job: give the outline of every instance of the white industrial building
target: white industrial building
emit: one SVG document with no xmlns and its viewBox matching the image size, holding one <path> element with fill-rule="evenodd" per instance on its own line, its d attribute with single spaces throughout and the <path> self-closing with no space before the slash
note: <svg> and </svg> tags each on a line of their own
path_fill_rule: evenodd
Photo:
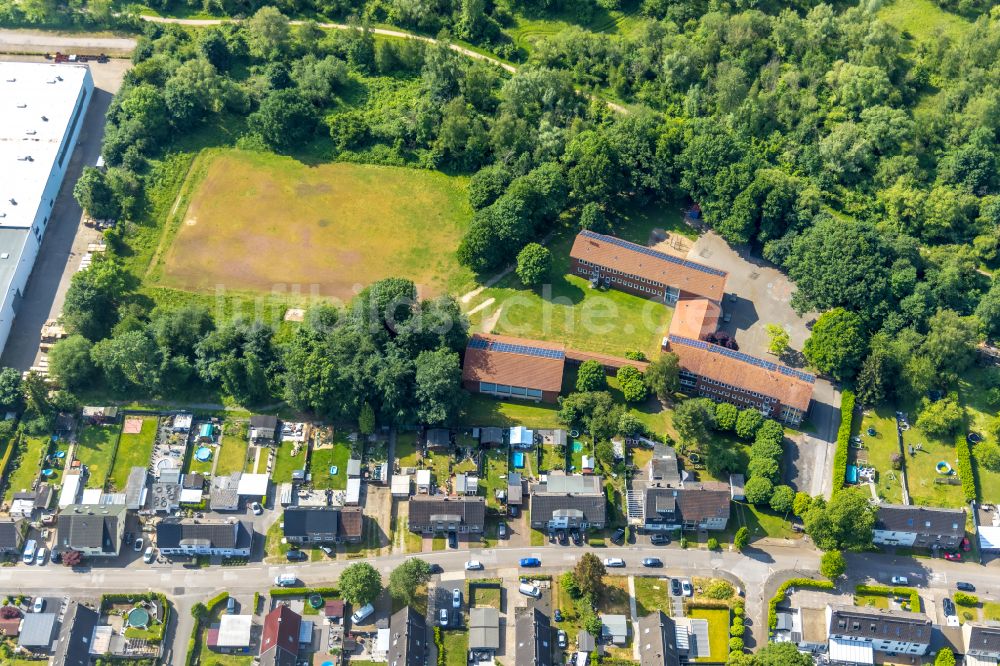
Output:
<svg viewBox="0 0 1000 666">
<path fill-rule="evenodd" d="M 0 306 L 0 352 L 5 345 L 50 218 L 53 207 L 72 157 L 94 88 L 92 75 L 86 65 L 10 62 L 0 62 L 0 283 L 3 288 Z"/>
</svg>

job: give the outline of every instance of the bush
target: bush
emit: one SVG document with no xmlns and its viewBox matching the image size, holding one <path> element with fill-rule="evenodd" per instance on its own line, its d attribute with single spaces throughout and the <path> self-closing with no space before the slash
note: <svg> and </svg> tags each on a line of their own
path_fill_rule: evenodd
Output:
<svg viewBox="0 0 1000 666">
<path fill-rule="evenodd" d="M 979 605 L 979 598 L 975 595 L 958 591 L 953 594 L 953 599 L 956 604 L 962 606 L 973 607 Z"/>
<path fill-rule="evenodd" d="M 731 598 L 735 592 L 734 587 L 727 581 L 719 579 L 714 579 L 708 584 L 703 592 L 704 596 L 712 599 L 723 600 Z"/>
<path fill-rule="evenodd" d="M 833 466 L 833 486 L 834 491 L 841 489 L 845 486 L 847 465 L 849 453 L 851 428 L 855 401 L 855 396 L 853 392 L 845 389 L 842 393 L 841 416 L 841 422 L 838 430 L 837 443 Z"/>
<path fill-rule="evenodd" d="M 299 588 L 279 587 L 270 589 L 270 595 L 272 598 L 277 597 L 305 597 L 314 594 L 318 594 L 322 596 L 336 596 L 340 593 L 337 587 Z"/>
<path fill-rule="evenodd" d="M 966 436 L 962 431 L 955 438 L 955 444 L 957 459 L 957 470 L 962 486 L 964 497 L 967 502 L 972 502 L 978 498 L 977 485 L 972 460 L 971 448 Z"/>
<path fill-rule="evenodd" d="M 730 629 L 730 637 L 741 637 L 744 635 L 745 631 L 744 625 L 742 623 L 738 624 L 734 623 Z"/>
<path fill-rule="evenodd" d="M 738 618 L 742 618 L 745 614 L 745 607 L 741 604 L 734 604 L 732 611 L 733 616 Z"/>
<path fill-rule="evenodd" d="M 714 537 L 710 537 L 707 541 L 707 549 L 714 551 L 719 549 L 719 544 L 718 540 Z"/>
<path fill-rule="evenodd" d="M 437 650 L 437 662 L 438 666 L 446 666 L 446 653 L 440 626 L 434 626 L 434 640 Z"/>
<path fill-rule="evenodd" d="M 730 652 L 742 652 L 744 649 L 744 641 L 740 638 L 734 637 L 729 640 L 729 648 Z"/>
<path fill-rule="evenodd" d="M 744 526 L 745 527 L 740 527 L 734 535 L 733 544 L 736 550 L 741 551 L 749 544 L 749 533 L 748 528 Z"/>
<path fill-rule="evenodd" d="M 685 550 L 688 546 L 688 541 L 686 537 L 682 536 L 680 540 L 680 547 Z"/>
<path fill-rule="evenodd" d="M 207 610 L 209 614 L 218 606 L 228 600 L 229 596 L 229 592 L 222 592 L 217 595 L 209 600 L 205 605 Z"/>
</svg>

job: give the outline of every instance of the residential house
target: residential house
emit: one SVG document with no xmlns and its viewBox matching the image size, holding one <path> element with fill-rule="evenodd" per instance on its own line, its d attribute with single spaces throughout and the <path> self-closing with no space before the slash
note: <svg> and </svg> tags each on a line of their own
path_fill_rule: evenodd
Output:
<svg viewBox="0 0 1000 666">
<path fill-rule="evenodd" d="M 75 601 L 71 601 L 64 616 L 62 632 L 57 644 L 53 662 L 62 666 L 89 666 L 95 657 L 102 656 L 95 654 L 93 637 L 99 621 L 99 612 L 93 608 Z"/>
<path fill-rule="evenodd" d="M 637 624 L 637 639 L 639 646 L 640 666 L 679 666 L 679 654 L 677 644 L 677 628 L 673 620 L 660 609 L 640 619 Z"/>
<path fill-rule="evenodd" d="M 78 504 L 67 507 L 60 515 L 57 525 L 57 536 L 56 545 L 53 550 L 60 553 L 69 550 L 79 551 L 84 557 L 114 557 L 120 554 L 124 533 L 127 511 L 124 505 L 93 505 Z"/>
<path fill-rule="evenodd" d="M 211 482 L 209 500 L 209 504 L 212 511 L 234 511 L 239 509 L 239 498 L 238 489 L 242 473 L 240 472 L 233 472 L 225 476 L 214 476 Z"/>
<path fill-rule="evenodd" d="M 688 484 L 683 488 L 647 488 L 644 497 L 644 512 L 643 527 L 648 531 L 677 530 L 675 529 L 720 531 L 725 529 L 730 515 L 730 490 L 728 484 L 716 482 L 708 482 L 697 484 Z"/>
<path fill-rule="evenodd" d="M 510 446 L 517 449 L 532 449 L 535 445 L 535 439 L 533 431 L 523 426 L 510 427 L 509 438 Z"/>
<path fill-rule="evenodd" d="M 872 542 L 882 545 L 912 547 L 953 549 L 959 546 L 965 535 L 966 514 L 964 509 L 950 509 L 911 505 L 882 504 L 878 507 Z"/>
<path fill-rule="evenodd" d="M 302 618 L 288 606 L 283 604 L 277 606 L 265 617 L 260 647 L 259 662 L 261 666 L 293 666 L 297 664 L 300 646 L 300 637 Z"/>
<path fill-rule="evenodd" d="M 0 519 L 0 555 L 18 555 L 22 550 L 27 523 L 22 519 L 7 518 L 5 519 Z"/>
<path fill-rule="evenodd" d="M 285 539 L 290 543 L 298 545 L 341 543 L 357 543 L 361 542 L 362 522 L 362 510 L 356 507 L 292 506 L 285 510 L 283 519 Z"/>
<path fill-rule="evenodd" d="M 485 498 L 478 496 L 450 497 L 443 496 L 417 495 L 410 499 L 409 530 L 416 533 L 429 534 L 446 532 L 473 533 L 478 534 L 483 532 L 485 521 Z"/>
<path fill-rule="evenodd" d="M 207 631 L 206 642 L 209 649 L 217 652 L 228 653 L 246 653 L 250 649 L 252 637 L 253 615 L 236 615 L 224 614 L 219 617 L 219 622 L 212 624 Z"/>
<path fill-rule="evenodd" d="M 428 449 L 445 449 L 450 448 L 452 443 L 450 430 L 443 428 L 431 428 L 426 431 L 426 445 Z"/>
<path fill-rule="evenodd" d="M 524 487 L 521 474 L 516 472 L 508 472 L 508 478 L 506 496 L 506 502 L 508 507 L 515 506 L 520 507 L 523 502 Z"/>
<path fill-rule="evenodd" d="M 480 429 L 480 444 L 483 446 L 498 446 L 503 444 L 503 430 L 498 427 L 485 427 Z"/>
<path fill-rule="evenodd" d="M 613 614 L 602 614 L 600 617 L 602 624 L 602 638 L 607 642 L 617 646 L 622 646 L 626 645 L 628 638 L 628 619 L 625 615 Z"/>
<path fill-rule="evenodd" d="M 607 514 L 607 501 L 603 491 L 601 476 L 591 476 L 569 475 L 553 472 L 548 475 L 546 483 L 535 484 L 531 487 L 530 506 L 531 527 L 535 529 L 551 530 L 562 529 L 601 529 L 606 526 Z"/>
<path fill-rule="evenodd" d="M 472 334 L 465 352 L 462 375 L 463 387 L 470 392 L 492 395 L 497 397 L 522 399 L 555 403 L 561 390 L 565 361 L 565 348 L 562 344 L 502 336 L 478 334 Z"/>
<path fill-rule="evenodd" d="M 125 490 L 125 505 L 128 510 L 137 511 L 144 507 L 147 499 L 147 484 L 148 472 L 146 467 L 134 466 L 130 471 Z"/>
<path fill-rule="evenodd" d="M 278 420 L 276 415 L 251 415 L 249 433 L 249 437 L 252 442 L 268 445 L 274 443 L 278 425 Z"/>
<path fill-rule="evenodd" d="M 390 486 L 391 490 L 391 496 L 398 498 L 409 498 L 411 491 L 411 476 L 407 474 L 394 474 L 391 478 L 391 482 Z"/>
<path fill-rule="evenodd" d="M 425 617 L 407 606 L 392 615 L 389 622 L 390 636 L 387 658 L 389 666 L 425 666 L 427 658 L 427 629 Z"/>
<path fill-rule="evenodd" d="M 460 495 L 478 495 L 478 478 L 475 474 L 460 473 L 455 474 L 454 489 L 454 493 Z"/>
<path fill-rule="evenodd" d="M 680 299 L 701 297 L 719 303 L 723 298 L 728 276 L 726 272 L 614 237 L 585 230 L 578 234 L 570 251 L 571 273 L 618 290 L 673 305 Z"/>
<path fill-rule="evenodd" d="M 550 622 L 549 617 L 536 608 L 528 608 L 527 612 L 517 615 L 515 621 L 515 635 L 514 664 L 532 664 L 536 666 L 553 666 L 553 633 Z"/>
<path fill-rule="evenodd" d="M 828 647 L 828 639 L 826 613 L 824 608 L 816 608 L 801 607 L 797 608 L 778 609 L 776 616 L 776 625 L 772 633 L 772 642 L 794 642 L 800 651 L 818 654 L 826 654 Z"/>
<path fill-rule="evenodd" d="M 831 662 L 873 664 L 875 651 L 900 655 L 912 655 L 921 656 L 927 653 L 931 639 L 932 620 L 921 613 L 842 605 L 829 605 L 826 610 L 829 641 L 829 657 Z"/>
<path fill-rule="evenodd" d="M 500 648 L 500 633 L 499 614 L 496 608 L 489 607 L 469 608 L 469 639 L 468 644 L 470 651 L 481 652 L 485 651 L 493 653 Z M 475 661 L 483 661 L 481 658 Z"/>
<path fill-rule="evenodd" d="M 995 666 L 1000 660 L 1000 623 L 992 621 L 986 622 L 967 622 L 961 627 L 966 666 Z"/>
<path fill-rule="evenodd" d="M 54 651 L 58 624 L 57 613 L 47 612 L 41 613 L 26 613 L 21 621 L 18 639 L 19 646 L 33 653 L 50 653 Z"/>
<path fill-rule="evenodd" d="M 651 487 L 680 487 L 682 480 L 678 463 L 678 459 L 674 448 L 661 444 L 656 444 L 646 470 L 648 480 L 647 485 Z"/>
<path fill-rule="evenodd" d="M 250 557 L 254 534 L 252 521 L 228 519 L 224 520 L 165 518 L 156 525 L 158 549 L 165 555 L 183 555 L 187 556 L 206 555 L 229 557 Z"/>
<path fill-rule="evenodd" d="M 432 474 L 430 469 L 417 469 L 415 475 L 417 494 L 428 494 L 431 492 L 432 480 Z"/>
<path fill-rule="evenodd" d="M 205 479 L 203 475 L 199 473 L 186 473 L 181 478 L 180 502 L 184 505 L 197 505 L 201 503 L 205 484 Z"/>
<path fill-rule="evenodd" d="M 729 479 L 731 500 L 736 501 L 745 501 L 745 476 L 742 474 L 730 474 Z"/>
</svg>

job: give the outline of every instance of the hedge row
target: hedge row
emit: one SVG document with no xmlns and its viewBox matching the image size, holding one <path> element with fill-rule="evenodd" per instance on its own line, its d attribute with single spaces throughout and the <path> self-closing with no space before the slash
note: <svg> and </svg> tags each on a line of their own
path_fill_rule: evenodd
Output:
<svg viewBox="0 0 1000 666">
<path fill-rule="evenodd" d="M 439 626 L 434 626 L 434 641 L 436 646 L 437 660 L 437 666 L 446 666 L 447 659 L 446 658 L 446 652 L 443 640 L 441 629 Z"/>
<path fill-rule="evenodd" d="M 220 604 L 227 601 L 229 597 L 229 593 L 224 591 L 215 596 L 205 603 L 206 609 L 210 613 Z"/>
<path fill-rule="evenodd" d="M 768 625 L 770 630 L 775 630 L 777 623 L 777 605 L 786 599 L 787 591 L 792 587 L 797 587 L 817 589 L 833 589 L 834 585 L 832 581 L 807 578 L 793 578 L 781 584 L 778 588 L 775 595 L 769 600 L 768 615 Z"/>
<path fill-rule="evenodd" d="M 920 612 L 921 605 L 918 591 L 916 589 L 907 587 L 894 587 L 879 585 L 865 585 L 861 584 L 856 586 L 856 593 L 863 594 L 889 596 L 900 596 L 909 597 L 910 603 L 910 610 L 914 612 Z"/>
<path fill-rule="evenodd" d="M 12 437 L 3 456 L 0 460 L 0 479 L 4 479 L 0 486 L 0 491 L 4 491 L 9 483 L 8 467 L 11 459 L 15 451 L 19 449 L 22 437 L 22 433 L 19 428 Z"/>
<path fill-rule="evenodd" d="M 837 445 L 833 465 L 833 490 L 837 491 L 843 488 L 845 484 L 850 445 L 850 440 L 855 402 L 855 396 L 853 392 L 845 389 L 842 393 L 841 414 L 841 420 L 837 436 Z"/>
<path fill-rule="evenodd" d="M 966 502 L 971 502 L 977 499 L 977 487 L 972 460 L 971 448 L 963 428 L 961 433 L 955 437 L 955 444 L 957 456 L 957 469 L 961 482 L 964 495 Z"/>
<path fill-rule="evenodd" d="M 336 596 L 339 592 L 337 588 L 333 587 L 303 588 L 291 588 L 279 587 L 270 589 L 270 596 L 274 598 L 291 597 L 305 597 L 314 594 L 318 594 L 322 596 Z"/>
</svg>

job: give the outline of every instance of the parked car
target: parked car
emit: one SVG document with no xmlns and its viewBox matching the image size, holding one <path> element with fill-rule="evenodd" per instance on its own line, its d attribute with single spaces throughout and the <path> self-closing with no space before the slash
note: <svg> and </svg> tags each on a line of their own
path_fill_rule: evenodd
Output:
<svg viewBox="0 0 1000 666">
<path fill-rule="evenodd" d="M 448 536 L 448 544 L 450 548 L 454 549 L 458 549 L 458 544 L 457 533 L 453 531 L 449 531 Z"/>
<path fill-rule="evenodd" d="M 540 567 L 541 563 L 540 559 L 532 557 L 528 557 L 520 559 L 519 563 L 521 567 Z"/>
<path fill-rule="evenodd" d="M 329 546 L 323 545 L 324 546 L 320 546 L 320 549 L 327 555 L 331 557 L 335 556 L 335 552 L 333 548 Z"/>
<path fill-rule="evenodd" d="M 369 603 L 356 611 L 351 617 L 352 623 L 355 624 L 360 624 L 368 618 L 374 613 L 374 609 L 373 605 Z"/>
<path fill-rule="evenodd" d="M 234 597 L 230 596 L 227 601 L 227 605 L 226 610 L 227 614 L 235 614 L 236 608 L 236 601 Z"/>
<path fill-rule="evenodd" d="M 642 561 L 642 566 L 651 568 L 656 567 L 662 567 L 663 565 L 662 561 L 658 558 L 644 558 Z"/>
<path fill-rule="evenodd" d="M 681 583 L 683 595 L 689 597 L 693 596 L 693 589 L 689 580 L 683 580 Z"/>
<path fill-rule="evenodd" d="M 962 557 L 961 553 L 955 552 L 947 552 L 943 555 L 945 559 L 951 561 L 961 561 Z"/>
<path fill-rule="evenodd" d="M 25 545 L 23 553 L 22 560 L 25 564 L 33 564 L 37 549 L 37 542 L 33 539 L 29 539 Z"/>
<path fill-rule="evenodd" d="M 40 566 L 46 564 L 46 559 L 48 555 L 48 551 L 45 547 L 38 549 L 35 559 L 35 564 Z"/>
<path fill-rule="evenodd" d="M 604 566 L 611 568 L 621 568 L 626 566 L 625 561 L 621 558 L 604 558 Z"/>
<path fill-rule="evenodd" d="M 568 538 L 566 530 L 558 530 L 558 538 L 559 544 L 564 546 L 568 544 Z"/>
<path fill-rule="evenodd" d="M 563 620 L 563 616 L 560 609 L 556 609 L 554 612 L 554 618 L 556 622 L 562 622 Z"/>
<path fill-rule="evenodd" d="M 582 546 L 583 538 L 581 532 L 578 530 L 573 530 L 570 534 L 574 545 L 578 546 Z"/>
<path fill-rule="evenodd" d="M 483 569 L 482 563 L 477 560 L 470 560 L 465 563 L 465 570 L 479 570 Z"/>
<path fill-rule="evenodd" d="M 443 569 L 440 564 L 429 564 L 429 569 L 431 574 L 439 574 L 443 573 Z"/>
<path fill-rule="evenodd" d="M 256 515 L 261 515 L 263 512 L 263 508 L 259 502 L 253 502 L 250 507 L 253 514 Z"/>
<path fill-rule="evenodd" d="M 516 506 L 510 506 L 509 508 L 509 512 L 510 516 L 515 518 L 519 517 L 520 512 L 520 508 L 519 507 L 515 505 Z"/>
<path fill-rule="evenodd" d="M 304 561 L 308 559 L 308 557 L 305 552 L 299 549 L 290 549 L 286 554 L 287 560 L 292 562 L 299 561 Z"/>
<path fill-rule="evenodd" d="M 461 608 L 462 600 L 462 594 L 460 588 L 455 588 L 452 592 L 452 606 L 457 609 Z"/>
<path fill-rule="evenodd" d="M 449 622 L 449 613 L 447 608 L 441 608 L 438 613 L 438 617 L 439 625 L 443 627 L 447 627 Z"/>
<path fill-rule="evenodd" d="M 133 550 L 136 552 L 142 552 L 144 548 L 144 540 L 141 536 L 135 539 L 133 546 Z"/>
<path fill-rule="evenodd" d="M 521 582 L 519 585 L 519 592 L 527 596 L 535 598 L 541 598 L 541 593 L 540 589 L 536 586 L 528 582 Z"/>
<path fill-rule="evenodd" d="M 665 545 L 669 544 L 671 540 L 669 536 L 665 534 L 660 533 L 656 533 L 651 536 L 650 540 L 652 545 Z"/>
<path fill-rule="evenodd" d="M 944 614 L 947 616 L 956 615 L 956 609 L 954 604 L 950 598 L 944 598 L 942 603 Z"/>
<path fill-rule="evenodd" d="M 976 588 L 973 584 L 966 582 L 956 582 L 956 588 L 961 591 L 970 592 L 975 592 Z"/>
<path fill-rule="evenodd" d="M 45 605 L 45 599 L 39 596 L 35 597 L 32 609 L 34 613 L 40 613 L 44 611 Z"/>
<path fill-rule="evenodd" d="M 625 538 L 625 529 L 619 527 L 615 532 L 611 540 L 616 543 L 623 543 Z"/>
<path fill-rule="evenodd" d="M 891 583 L 894 585 L 908 585 L 909 583 L 907 576 L 891 576 Z"/>
<path fill-rule="evenodd" d="M 966 536 L 962 541 L 961 544 L 961 548 L 962 550 L 967 552 L 971 550 L 971 545 L 969 540 Z"/>
<path fill-rule="evenodd" d="M 680 580 L 673 577 L 670 582 L 671 590 L 671 594 L 674 596 L 682 596 L 682 588 Z"/>
<path fill-rule="evenodd" d="M 498 526 L 498 537 L 504 540 L 507 536 L 507 530 L 505 522 L 500 522 Z"/>
<path fill-rule="evenodd" d="M 566 648 L 568 643 L 567 636 L 566 632 L 563 630 L 559 630 L 557 635 L 557 639 L 558 647 L 562 648 Z"/>
<path fill-rule="evenodd" d="M 275 585 L 282 587 L 290 587 L 295 586 L 298 582 L 298 578 L 293 574 L 279 574 L 275 579 Z"/>
</svg>

